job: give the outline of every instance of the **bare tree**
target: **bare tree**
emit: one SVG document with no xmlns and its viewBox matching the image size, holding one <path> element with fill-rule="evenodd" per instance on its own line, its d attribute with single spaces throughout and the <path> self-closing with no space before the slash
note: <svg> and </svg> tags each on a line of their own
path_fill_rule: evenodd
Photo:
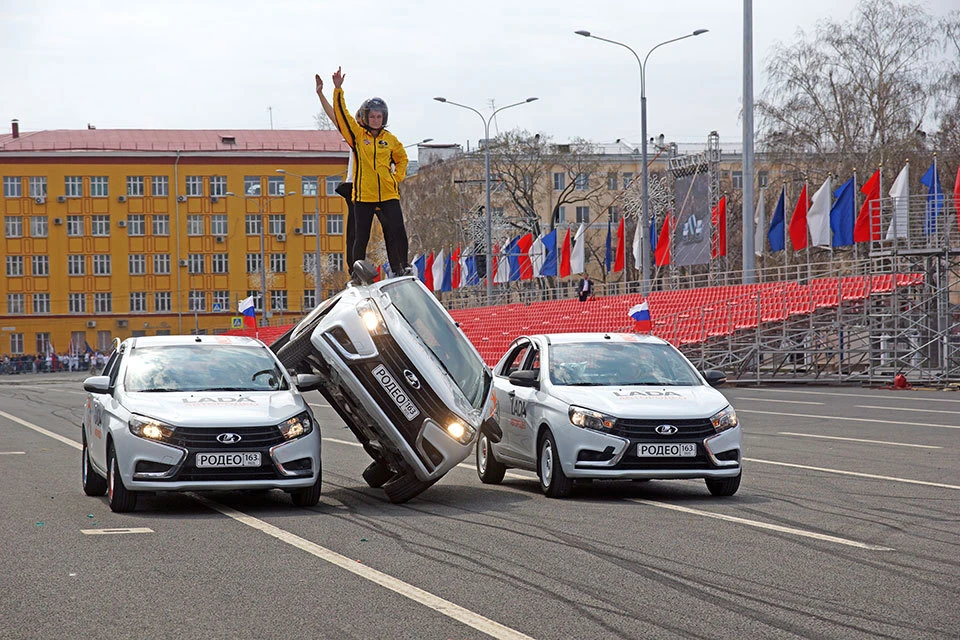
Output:
<svg viewBox="0 0 960 640">
<path fill-rule="evenodd" d="M 516 215 L 505 217 L 505 222 L 515 229 L 536 234 L 540 232 L 541 212 L 537 210 L 537 204 L 544 201 L 546 194 L 545 184 L 544 149 L 548 141 L 541 133 L 531 135 L 528 131 L 516 129 L 499 135 L 491 142 L 490 155 L 492 180 L 496 182 L 495 187 L 497 194 L 505 194 L 515 209 Z"/>
<path fill-rule="evenodd" d="M 335 124 L 324 111 L 322 111 L 317 113 L 313 116 L 316 129 L 325 131 L 328 130 L 336 130 Z"/>
<path fill-rule="evenodd" d="M 938 108 L 935 114 L 939 119 L 940 125 L 935 140 L 937 149 L 941 152 L 940 161 L 946 190 L 953 184 L 953 177 L 957 175 L 960 158 L 960 11 L 952 11 L 941 23 L 944 35 L 943 43 L 949 63 L 946 67 L 939 86 L 941 98 L 938 102 Z"/>
<path fill-rule="evenodd" d="M 454 245 L 469 245 L 474 240 L 470 231 L 476 218 L 482 213 L 478 200 L 476 186 L 466 188 L 462 185 L 472 184 L 476 182 L 475 176 L 470 175 L 468 163 L 441 160 L 419 168 L 417 173 L 403 182 L 403 206 L 406 226 L 410 242 L 411 255 Z"/>
<path fill-rule="evenodd" d="M 601 175 L 599 158 L 595 145 L 578 137 L 567 145 L 555 145 L 553 153 L 545 158 L 545 165 L 564 175 L 564 183 L 551 207 L 550 230 L 554 229 L 559 220 L 559 210 L 561 206 L 582 204 L 586 206 L 599 204 L 599 196 L 606 191 L 606 185 Z"/>
</svg>

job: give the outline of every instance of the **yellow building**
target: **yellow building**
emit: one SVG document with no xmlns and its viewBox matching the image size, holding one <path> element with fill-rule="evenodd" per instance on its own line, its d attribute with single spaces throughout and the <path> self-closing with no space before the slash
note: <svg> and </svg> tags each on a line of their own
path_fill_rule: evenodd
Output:
<svg viewBox="0 0 960 640">
<path fill-rule="evenodd" d="M 346 172 L 348 148 L 337 131 L 212 130 L 65 130 L 20 133 L 15 120 L 11 133 L 0 135 L 0 175 L 3 179 L 4 269 L 0 292 L 0 354 L 83 352 L 88 347 L 107 352 L 113 339 L 141 335 L 223 332 L 233 326 L 239 300 L 254 295 L 261 325 L 287 323 L 317 304 L 316 260 L 319 255 L 323 297 L 344 286 L 345 202 L 334 190 Z"/>
</svg>

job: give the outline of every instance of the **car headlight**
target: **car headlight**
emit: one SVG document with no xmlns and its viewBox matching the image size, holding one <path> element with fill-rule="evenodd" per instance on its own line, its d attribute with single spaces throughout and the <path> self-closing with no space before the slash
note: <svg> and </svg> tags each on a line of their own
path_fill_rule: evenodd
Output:
<svg viewBox="0 0 960 640">
<path fill-rule="evenodd" d="M 128 421 L 128 428 L 130 432 L 139 437 L 146 439 L 157 441 L 166 441 L 172 439 L 173 435 L 175 431 L 175 427 L 147 417 L 139 416 L 132 416 Z"/>
<path fill-rule="evenodd" d="M 386 323 L 378 307 L 373 299 L 368 298 L 361 301 L 356 304 L 356 309 L 362 320 L 365 327 L 371 335 L 385 335 L 389 333 Z"/>
<path fill-rule="evenodd" d="M 279 424 L 278 427 L 285 440 L 289 440 L 309 434 L 313 429 L 313 420 L 307 412 L 304 412 Z"/>
<path fill-rule="evenodd" d="M 569 418 L 571 423 L 578 427 L 603 431 L 610 431 L 616 426 L 616 418 L 591 410 L 575 406 L 569 407 Z"/>
<path fill-rule="evenodd" d="M 448 435 L 462 444 L 469 444 L 473 437 L 475 432 L 474 427 L 465 422 L 457 420 L 452 420 L 446 425 L 445 430 Z"/>
<path fill-rule="evenodd" d="M 737 416 L 732 406 L 729 405 L 711 417 L 710 419 L 716 431 L 719 432 L 736 427 L 739 425 Z"/>
</svg>

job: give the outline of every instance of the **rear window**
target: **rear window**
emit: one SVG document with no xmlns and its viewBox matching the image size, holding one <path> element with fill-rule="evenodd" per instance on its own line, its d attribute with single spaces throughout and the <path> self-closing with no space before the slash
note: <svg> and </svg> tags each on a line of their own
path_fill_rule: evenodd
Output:
<svg viewBox="0 0 960 640">
<path fill-rule="evenodd" d="M 254 391 L 268 391 L 288 388 L 286 381 L 275 361 L 265 347 L 213 344 L 193 344 L 135 347 L 128 356 L 123 386 L 130 392 Z"/>
</svg>

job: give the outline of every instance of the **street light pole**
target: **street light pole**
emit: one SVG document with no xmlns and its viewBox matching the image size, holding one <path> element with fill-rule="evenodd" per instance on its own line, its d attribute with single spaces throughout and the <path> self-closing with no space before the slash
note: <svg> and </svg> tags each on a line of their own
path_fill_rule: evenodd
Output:
<svg viewBox="0 0 960 640">
<path fill-rule="evenodd" d="M 640 69 L 641 111 L 641 150 L 642 204 L 641 222 L 643 226 L 642 231 L 641 253 L 642 273 L 641 294 L 648 297 L 650 291 L 651 264 L 650 249 L 650 238 L 646 237 L 649 232 L 650 220 L 650 210 L 648 184 L 647 124 L 646 109 L 645 74 L 649 57 L 652 52 L 661 46 L 708 32 L 708 29 L 698 29 L 686 35 L 664 41 L 656 45 L 648 51 L 642 63 L 635 50 L 623 43 L 594 35 L 590 32 L 585 30 L 577 30 L 575 34 L 603 41 L 626 48 L 635 56 Z"/>
<path fill-rule="evenodd" d="M 488 118 L 484 118 L 481 112 L 472 107 L 451 101 L 443 97 L 434 97 L 436 101 L 464 108 L 477 114 L 480 118 L 484 125 L 485 173 L 485 192 L 486 196 L 485 217 L 485 239 L 486 249 L 485 253 L 487 305 L 491 304 L 493 299 L 492 246 L 492 222 L 490 176 L 489 125 L 497 113 L 509 108 L 536 101 L 538 97 L 530 97 L 523 101 L 504 106 L 494 110 Z"/>
<path fill-rule="evenodd" d="M 320 304 L 322 300 L 322 287 L 321 254 L 320 219 L 319 210 L 319 174 L 316 178 L 314 219 L 316 240 L 315 249 L 315 263 L 314 267 L 315 287 L 315 306 Z M 282 169 L 276 169 L 276 172 L 286 175 L 288 175 L 305 180 L 304 176 L 292 173 Z"/>
</svg>

